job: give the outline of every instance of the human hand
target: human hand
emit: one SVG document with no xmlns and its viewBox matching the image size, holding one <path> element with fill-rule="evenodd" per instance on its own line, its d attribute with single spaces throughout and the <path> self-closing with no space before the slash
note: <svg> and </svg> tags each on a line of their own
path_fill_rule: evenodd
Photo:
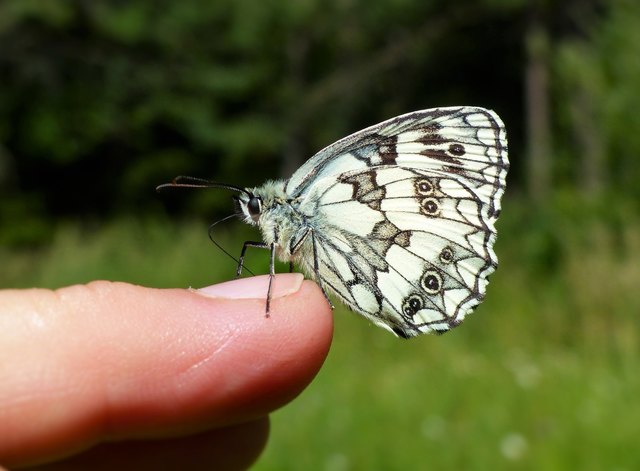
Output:
<svg viewBox="0 0 640 471">
<path fill-rule="evenodd" d="M 0 466 L 36 468 L 44 470 L 243 469 L 253 463 L 265 445 L 268 434 L 268 413 L 294 399 L 318 372 L 328 352 L 332 335 L 332 315 L 319 287 L 298 274 L 280 274 L 274 280 L 270 317 L 264 317 L 268 276 L 245 278 L 199 290 L 155 289 L 102 281 L 50 291 L 41 289 L 0 291 Z"/>
</svg>

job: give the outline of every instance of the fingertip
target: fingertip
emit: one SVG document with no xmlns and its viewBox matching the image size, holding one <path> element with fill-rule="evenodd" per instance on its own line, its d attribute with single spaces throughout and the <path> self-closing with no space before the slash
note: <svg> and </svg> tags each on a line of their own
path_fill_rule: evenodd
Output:
<svg viewBox="0 0 640 471">
<path fill-rule="evenodd" d="M 333 334 L 333 319 L 331 309 L 318 285 L 311 281 L 303 281 L 296 292 L 272 300 L 270 312 L 266 313 L 266 298 L 231 301 L 217 299 L 218 315 L 222 312 L 231 319 L 234 339 L 227 352 L 220 352 L 218 366 L 222 368 L 229 364 L 232 369 L 226 377 L 243 377 L 247 382 L 241 387 L 236 387 L 225 410 L 235 416 L 248 418 L 275 410 L 293 399 L 311 382 L 322 366 L 330 348 Z M 277 284 L 281 275 L 277 275 L 275 280 Z"/>
<path fill-rule="evenodd" d="M 317 356 L 323 361 L 327 354 L 333 337 L 333 317 L 331 308 L 320 288 L 314 281 L 305 280 L 297 293 L 282 300 L 282 304 L 275 302 L 272 316 L 283 316 L 279 321 L 284 324 L 282 335 L 291 343 L 292 348 L 303 349 L 306 354 Z"/>
</svg>

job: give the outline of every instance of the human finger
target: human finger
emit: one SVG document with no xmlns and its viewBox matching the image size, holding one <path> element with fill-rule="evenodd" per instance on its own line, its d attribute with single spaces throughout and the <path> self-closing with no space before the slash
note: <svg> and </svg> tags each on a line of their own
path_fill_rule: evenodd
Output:
<svg viewBox="0 0 640 471">
<path fill-rule="evenodd" d="M 265 415 L 294 398 L 309 383 L 324 361 L 331 340 L 332 322 L 329 308 L 318 287 L 297 274 L 285 274 L 275 277 L 270 316 L 265 317 L 265 296 L 269 277 L 245 278 L 199 291 L 179 289 L 159 290 L 121 283 L 99 282 L 52 290 L 0 291 L 0 422 L 0 464 L 39 462 L 65 456 L 107 440 L 143 439 L 183 435 L 249 421 Z"/>
</svg>

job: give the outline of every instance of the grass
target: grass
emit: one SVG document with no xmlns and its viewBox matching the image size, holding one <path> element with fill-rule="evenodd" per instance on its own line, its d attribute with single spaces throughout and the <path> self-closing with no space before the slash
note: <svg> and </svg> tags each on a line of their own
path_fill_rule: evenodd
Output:
<svg viewBox="0 0 640 471">
<path fill-rule="evenodd" d="M 255 470 L 385 470 L 406 469 L 625 470 L 640 469 L 640 453 L 637 444 L 640 428 L 640 341 L 638 315 L 640 311 L 640 221 L 633 219 L 619 227 L 595 218 L 577 223 L 560 213 L 552 223 L 529 219 L 515 206 L 505 213 L 497 248 L 502 266 L 492 277 L 486 302 L 453 333 L 401 341 L 351 313 L 337 308 L 335 340 L 325 366 L 311 386 L 294 402 L 273 414 L 271 440 Z M 73 224 L 57 227 L 52 245 L 38 250 L 0 251 L 2 262 L 1 287 L 40 286 L 54 287 L 97 278 L 122 280 L 154 286 L 200 286 L 232 277 L 235 265 L 212 247 L 206 237 L 206 222 L 174 223 L 169 222 L 120 220 L 91 231 Z M 221 240 L 231 251 L 246 234 L 221 234 Z M 263 273 L 266 269 L 266 254 L 256 253 L 250 263 Z"/>
</svg>

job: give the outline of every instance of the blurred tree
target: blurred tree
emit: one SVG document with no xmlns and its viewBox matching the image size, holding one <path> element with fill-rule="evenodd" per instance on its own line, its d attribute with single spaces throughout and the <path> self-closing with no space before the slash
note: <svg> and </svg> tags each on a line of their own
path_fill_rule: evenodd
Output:
<svg viewBox="0 0 640 471">
<path fill-rule="evenodd" d="M 557 53 L 555 67 L 558 79 L 558 109 L 563 117 L 558 135 L 564 145 L 564 153 L 576 169 L 572 175 L 576 182 L 575 186 L 584 194 L 592 198 L 600 196 L 605 192 L 630 196 L 631 201 L 640 202 L 640 173 L 637 163 L 637 156 L 640 152 L 640 119 L 637 110 L 640 105 L 640 98 L 637 92 L 640 81 L 640 49 L 640 4 L 632 0 L 615 0 L 607 4 L 607 14 L 603 15 L 598 4 L 576 8 L 574 12 L 580 33 L 564 41 Z M 568 134 L 574 139 L 562 138 Z"/>
<path fill-rule="evenodd" d="M 551 41 L 545 19 L 546 11 L 542 4 L 542 0 L 534 0 L 530 2 L 525 39 L 527 58 L 527 65 L 525 71 L 526 114 L 527 128 L 527 185 L 529 194 L 532 200 L 539 203 L 547 198 L 552 184 L 551 171 L 552 152 L 551 135 L 550 94 L 550 70 Z"/>
<path fill-rule="evenodd" d="M 606 164 L 606 133 L 602 131 L 598 116 L 603 112 L 602 108 L 605 88 L 603 70 L 597 63 L 596 58 L 584 49 L 582 41 L 565 44 L 558 59 L 562 71 L 565 71 L 566 88 L 564 97 L 578 156 L 577 180 L 576 185 L 585 196 L 599 196 L 608 185 L 608 175 L 609 171 Z"/>
</svg>

